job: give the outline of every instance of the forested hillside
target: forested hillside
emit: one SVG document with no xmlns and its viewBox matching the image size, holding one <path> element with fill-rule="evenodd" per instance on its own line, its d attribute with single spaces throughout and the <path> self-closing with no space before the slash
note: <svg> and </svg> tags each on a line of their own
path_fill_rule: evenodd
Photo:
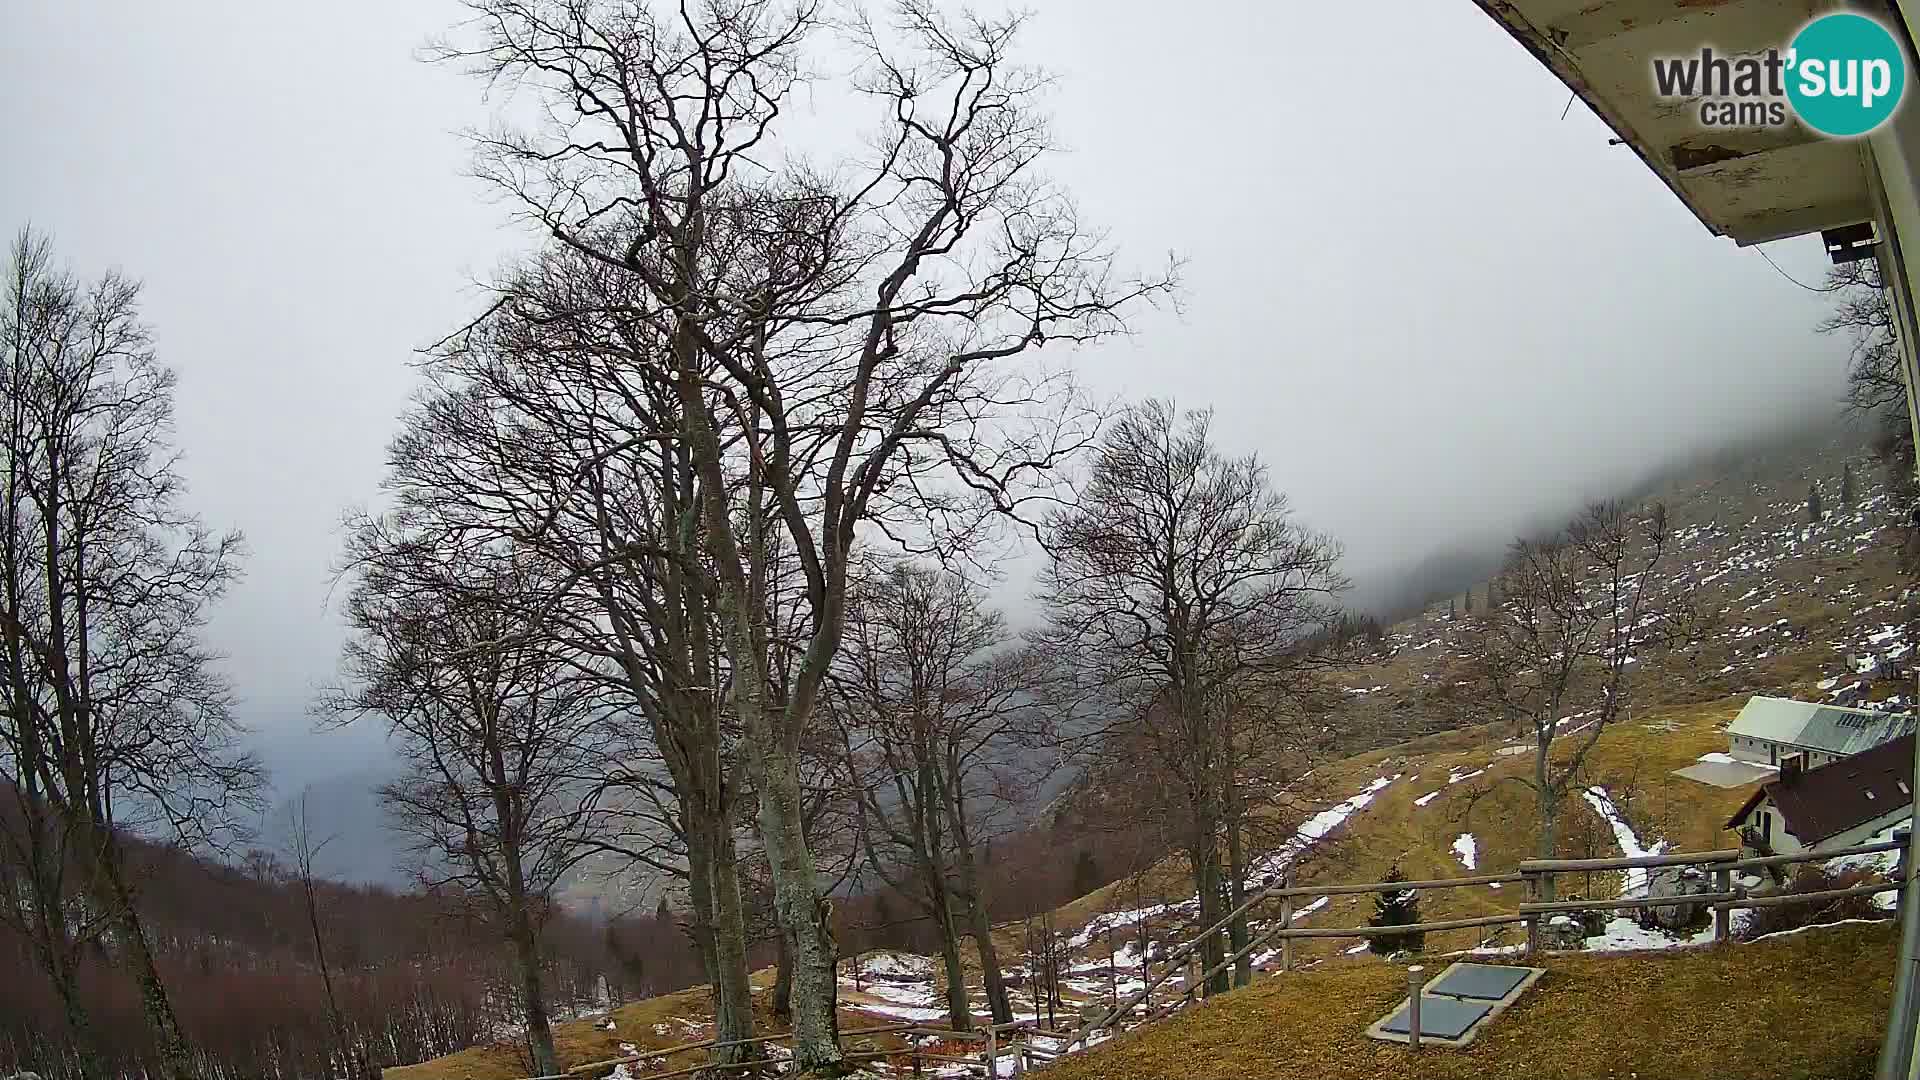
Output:
<svg viewBox="0 0 1920 1080">
<path fill-rule="evenodd" d="M 321 1078 L 343 1070 L 329 1008 L 337 1008 L 350 1046 L 375 1067 L 415 1061 L 491 1041 L 524 1022 L 514 1003 L 512 967 L 478 906 L 449 891 L 433 895 L 315 881 L 310 895 L 290 859 L 261 850 L 230 866 L 129 839 L 129 858 L 142 916 L 163 977 L 176 996 L 182 1024 L 197 1050 L 196 1071 L 208 1078 Z M 114 929 L 92 923 L 77 944 L 79 1006 L 87 1020 L 87 1039 L 77 1045 L 68 1037 L 66 1009 L 43 974 L 30 937 L 0 920 L 0 1012 L 0 1061 L 51 1076 L 139 1075 L 153 1050 L 143 1033 L 138 987 L 117 958 L 123 946 Z M 700 966 L 679 925 L 648 912 L 597 922 L 555 911 L 543 930 L 550 960 L 545 970 L 560 1015 L 574 1015 L 682 987 L 700 980 Z M 0 884 L 17 889 L 19 882 L 0 863 Z"/>
</svg>

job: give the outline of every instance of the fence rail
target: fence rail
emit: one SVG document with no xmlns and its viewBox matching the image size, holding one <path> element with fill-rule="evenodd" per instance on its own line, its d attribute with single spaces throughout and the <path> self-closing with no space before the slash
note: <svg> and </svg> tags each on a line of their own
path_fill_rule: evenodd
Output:
<svg viewBox="0 0 1920 1080">
<path fill-rule="evenodd" d="M 1520 924 L 1527 925 L 1526 956 L 1541 952 L 1540 921 L 1543 916 L 1577 912 L 1706 905 L 1713 911 L 1716 941 L 1731 937 L 1731 911 L 1874 895 L 1902 888 L 1909 882 L 1903 840 L 1863 844 L 1829 851 L 1743 858 L 1737 849 L 1616 858 L 1522 861 L 1515 873 L 1432 880 L 1297 886 L 1285 877 L 1254 892 L 1225 916 L 1161 957 L 1163 970 L 1124 1000 L 1098 1012 L 1071 1033 L 1043 1027 L 1038 1019 L 986 1025 L 968 1032 L 907 1022 L 843 1031 L 840 1036 L 907 1035 L 907 1047 L 842 1054 L 848 1061 L 910 1056 L 917 1076 L 924 1061 L 977 1066 L 988 1079 L 997 1075 L 999 1059 L 1011 1052 L 1016 1075 L 1089 1045 L 1091 1036 L 1148 1002 L 1148 1023 L 1203 998 L 1205 982 L 1276 941 L 1282 945 L 1281 970 L 1291 968 L 1290 940 L 1320 938 L 1370 938 Z M 1378 927 L 1293 927 L 1293 898 L 1458 888 L 1524 882 L 1528 898 L 1514 913 Z M 1560 874 L 1692 865 L 1711 869 L 1716 877 L 1713 892 L 1672 896 L 1540 901 Z M 1893 881 L 1806 893 L 1752 892 L 1731 882 L 1734 872 L 1815 862 L 1899 850 L 1903 855 Z M 1203 972 L 1193 974 L 1193 958 L 1208 941 L 1260 905 L 1277 899 L 1282 906 L 1278 922 Z M 563 1073 L 524 1080 L 572 1080 L 584 1073 L 720 1047 L 771 1044 L 791 1040 L 790 1033 L 723 1041 L 709 1039 L 572 1066 Z M 766 1058 L 737 1063 L 704 1063 L 647 1076 L 651 1080 L 764 1067 Z M 914 1037 L 984 1043 L 979 1055 L 965 1056 L 926 1052 Z M 1182 971 L 1190 973 L 1177 1000 L 1155 1008 L 1151 992 Z M 1035 1037 L 1057 1042 L 1055 1047 L 1035 1046 Z"/>
</svg>

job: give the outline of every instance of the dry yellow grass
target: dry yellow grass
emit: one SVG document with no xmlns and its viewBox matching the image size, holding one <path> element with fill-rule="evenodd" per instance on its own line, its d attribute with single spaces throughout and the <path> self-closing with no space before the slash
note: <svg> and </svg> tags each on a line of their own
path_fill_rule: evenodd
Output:
<svg viewBox="0 0 1920 1080">
<path fill-rule="evenodd" d="M 1410 878 L 1444 878 L 1507 872 L 1535 854 L 1536 812 L 1532 790 L 1511 779 L 1531 775 L 1532 753 L 1501 755 L 1502 733 L 1481 725 L 1334 762 L 1315 773 L 1330 803 L 1355 795 L 1379 777 L 1400 777 L 1343 826 L 1335 842 L 1302 862 L 1296 875 L 1299 884 L 1379 881 L 1396 865 Z M 1711 701 L 1651 709 L 1608 727 L 1587 759 L 1587 781 L 1607 787 L 1644 844 L 1664 839 L 1672 851 L 1704 850 L 1735 845 L 1721 826 L 1752 788 L 1720 789 L 1670 775 L 1707 752 L 1727 749 L 1723 729 L 1748 699 L 1742 694 Z M 1524 897 L 1518 884 L 1422 892 L 1421 916 L 1428 921 L 1511 912 Z M 1612 831 L 1576 792 L 1563 806 L 1557 854 L 1563 857 L 1609 857 L 1621 854 Z M 1078 928 L 1099 912 L 1135 906 L 1132 885 L 1123 881 L 1061 908 L 1057 925 Z M 1306 920 L 1314 926 L 1362 925 L 1374 909 L 1370 895 L 1335 897 Z M 1192 895 L 1183 860 L 1172 857 L 1154 869 L 1145 898 L 1166 900 Z M 1463 930 L 1431 935 L 1429 950 L 1463 949 L 1488 940 L 1517 940 L 1518 931 Z M 1612 895 L 1618 883 L 1605 874 L 1562 879 L 1562 895 Z M 1340 957 L 1355 941 L 1311 940 L 1295 942 L 1295 956 L 1303 961 Z M 1469 872 L 1452 849 L 1463 832 L 1475 835 L 1476 869 Z M 1477 771 L 1481 775 L 1449 785 L 1448 776 Z M 1563 737 L 1557 751 L 1567 753 L 1575 740 Z M 1417 800 L 1438 791 L 1424 806 Z"/>
<path fill-rule="evenodd" d="M 1465 1050 L 1426 1049 L 1416 1057 L 1403 1046 L 1370 1041 L 1362 1031 L 1404 996 L 1404 972 L 1389 965 L 1348 966 L 1269 979 L 1059 1063 L 1047 1072 L 1049 1080 L 1397 1080 L 1606 1080 L 1610 1078 L 1804 1080 L 1870 1076 L 1890 996 L 1896 936 L 1891 924 L 1837 926 L 1760 942 L 1666 953 L 1572 954 L 1550 957 L 1547 976 Z"/>
<path fill-rule="evenodd" d="M 1475 726 L 1332 763 L 1315 774 L 1329 804 L 1361 792 L 1375 777 L 1400 775 L 1348 822 L 1331 845 L 1299 866 L 1300 884 L 1377 881 L 1396 864 L 1411 878 L 1448 878 L 1468 875 L 1451 846 L 1463 831 L 1475 834 L 1478 874 L 1504 873 L 1533 855 L 1534 810 L 1531 790 L 1502 778 L 1528 774 L 1530 755 L 1497 755 L 1501 735 L 1491 728 Z M 1724 726 L 1747 700 L 1744 695 L 1649 710 L 1604 732 L 1589 759 L 1590 780 L 1610 787 L 1644 843 L 1665 838 L 1674 850 L 1703 850 L 1732 844 L 1720 825 L 1751 789 L 1717 789 L 1669 775 L 1710 750 L 1725 750 Z M 709 1019 L 703 987 L 617 1009 L 612 1033 L 592 1021 L 560 1025 L 556 1030 L 563 1062 L 572 1064 L 614 1057 L 623 1041 L 653 1050 L 706 1037 L 669 1018 Z M 1057 911 L 1055 927 L 1075 930 L 1100 912 L 1192 895 L 1183 860 L 1175 857 L 1154 867 L 1136 899 L 1133 882 L 1116 882 Z M 390 1080 L 509 1080 L 526 1074 L 518 1045 L 497 1043 L 419 1065 L 387 1070 Z M 1421 917 L 1432 920 L 1510 912 L 1523 899 L 1520 887 L 1434 890 L 1421 894 Z M 1565 856 L 1617 856 L 1613 834 L 1577 796 L 1566 805 L 1559 853 Z M 1354 941 L 1315 939 L 1295 942 L 1296 963 L 1386 973 L 1396 970 L 1378 963 L 1351 961 L 1344 954 Z M 1315 926 L 1362 925 L 1373 911 L 1370 895 L 1336 897 L 1302 923 Z M 1426 948 L 1433 952 L 1468 948 L 1486 941 L 1518 941 L 1517 931 L 1466 930 L 1429 935 Z M 1563 880 L 1562 893 L 1612 894 L 1613 881 Z M 1007 926 L 996 935 L 1004 956 L 1015 957 L 1022 946 L 1019 926 Z M 873 1026 L 875 1017 L 843 1012 L 845 1028 Z M 1450 772 L 1487 771 L 1462 783 L 1446 784 Z M 1415 801 L 1434 790 L 1440 793 L 1422 807 Z M 1629 785 L 1637 791 L 1630 800 L 1620 794 Z M 971 948 L 963 953 L 975 971 Z"/>
<path fill-rule="evenodd" d="M 610 1013 L 615 1029 L 605 1029 L 606 1017 L 555 1025 L 556 1048 L 563 1068 L 620 1057 L 622 1043 L 629 1043 L 643 1051 L 658 1050 L 711 1039 L 711 1010 L 704 985 L 623 1006 Z M 384 1069 L 383 1080 L 516 1080 L 529 1075 L 523 1047 L 515 1042 L 498 1042 L 417 1064 Z M 843 1031 L 884 1026 L 893 1021 L 858 1011 L 857 1007 L 840 1009 L 840 1024 Z M 785 1033 L 789 1027 L 769 1014 L 765 993 L 755 994 L 757 1034 Z M 705 1059 L 705 1050 L 667 1055 L 665 1069 L 691 1066 Z M 875 1049 L 889 1050 L 906 1045 L 900 1039 L 885 1035 L 874 1037 Z M 756 973 L 755 986 L 771 981 L 771 971 Z M 611 1068 L 585 1075 L 604 1076 Z"/>
</svg>

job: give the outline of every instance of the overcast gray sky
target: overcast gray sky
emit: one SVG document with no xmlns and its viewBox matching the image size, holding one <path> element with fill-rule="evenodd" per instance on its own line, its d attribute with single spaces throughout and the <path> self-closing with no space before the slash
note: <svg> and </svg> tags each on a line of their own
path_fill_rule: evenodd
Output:
<svg viewBox="0 0 1920 1080">
<path fill-rule="evenodd" d="M 1378 5 L 1036 0 L 1026 57 L 1057 71 L 1056 130 L 1070 151 L 1051 166 L 1126 253 L 1149 265 L 1171 250 L 1187 260 L 1185 311 L 1140 318 L 1137 337 L 1081 356 L 1085 377 L 1103 391 L 1215 406 L 1223 444 L 1263 454 L 1305 518 L 1346 542 L 1350 574 L 1368 581 L 1438 548 L 1506 536 L 1520 516 L 1752 423 L 1837 406 L 1845 349 L 1811 334 L 1822 300 L 1785 281 L 1756 254 L 1715 238 L 1580 105 L 1561 120 L 1568 92 L 1468 0 Z M 214 630 L 255 724 L 272 733 L 300 732 L 312 687 L 331 678 L 339 632 L 325 595 L 341 511 L 375 493 L 384 448 L 410 387 L 409 356 L 475 307 L 471 282 L 529 240 L 469 177 L 459 129 L 486 121 L 481 87 L 454 69 L 416 61 L 417 47 L 462 14 L 443 0 L 250 3 L 23 0 L 0 7 L 0 224 L 46 227 L 79 270 L 117 265 L 147 281 L 146 308 L 165 358 L 180 369 L 179 425 L 194 502 L 213 524 L 243 528 L 252 546 L 248 580 L 220 610 Z M 272 757 L 293 782 L 323 773 L 359 746 L 286 736 Z M 1813 239 L 1768 248 L 1788 274 L 1817 283 L 1825 260 Z"/>
</svg>

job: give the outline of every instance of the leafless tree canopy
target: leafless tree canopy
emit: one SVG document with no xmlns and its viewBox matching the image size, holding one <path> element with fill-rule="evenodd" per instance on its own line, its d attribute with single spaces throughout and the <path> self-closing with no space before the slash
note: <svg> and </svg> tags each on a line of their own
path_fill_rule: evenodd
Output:
<svg viewBox="0 0 1920 1080">
<path fill-rule="evenodd" d="M 1338 618 L 1334 600 L 1346 583 L 1337 571 L 1338 545 L 1298 525 L 1257 458 L 1228 458 L 1212 443 L 1207 412 L 1181 413 L 1170 403 L 1151 401 L 1124 411 L 1104 436 L 1077 502 L 1051 515 L 1045 536 L 1052 559 L 1041 579 L 1050 619 L 1042 638 L 1056 653 L 1059 668 L 1076 673 L 1119 716 L 1142 730 L 1182 796 L 1188 825 L 1185 843 L 1201 905 L 1201 922 L 1211 924 L 1245 885 L 1245 779 L 1257 770 L 1268 788 L 1285 786 L 1271 757 L 1258 769 L 1253 758 L 1290 741 L 1279 721 L 1312 701 L 1315 643 Z M 1208 969 L 1224 955 L 1217 941 L 1207 943 Z M 1224 837 L 1228 867 L 1221 868 L 1219 844 Z M 1234 928 L 1235 945 L 1244 943 L 1246 927 Z"/>
<path fill-rule="evenodd" d="M 1878 452 L 1895 476 L 1904 479 L 1910 472 L 1914 455 L 1907 389 L 1902 377 L 1896 323 L 1877 261 L 1860 260 L 1837 265 L 1829 270 L 1825 288 L 1835 296 L 1832 313 L 1815 327 L 1820 333 L 1845 335 L 1850 345 L 1847 406 L 1873 419 L 1879 426 Z"/>
<path fill-rule="evenodd" d="M 592 309 L 631 343 L 621 361 L 643 363 L 674 404 L 662 427 L 633 436 L 676 443 L 692 471 L 701 556 L 712 577 L 732 709 L 738 716 L 779 918 L 793 950 L 796 1055 L 802 1067 L 833 1066 L 832 966 L 795 747 L 808 729 L 844 628 L 847 576 L 863 524 L 910 546 L 951 547 L 971 537 L 993 513 L 1017 510 L 1028 486 L 1086 439 L 1089 426 L 1070 380 L 1014 358 L 1048 342 L 1089 342 L 1121 331 L 1121 309 L 1167 291 L 1168 278 L 1120 278 L 1100 234 L 1081 225 L 1069 199 L 1038 170 L 1050 140 L 1033 98 L 1046 80 L 1010 55 L 1020 20 L 948 19 L 921 3 L 903 4 L 886 27 L 858 15 L 830 29 L 812 3 L 724 2 L 660 13 L 645 6 L 584 0 L 475 0 L 470 26 L 440 54 L 538 103 L 536 124 L 478 136 L 479 171 L 562 248 L 613 274 L 618 300 Z M 781 125 L 791 93 L 835 46 L 858 62 L 855 91 L 871 103 L 880 128 L 864 152 L 822 166 Z M 772 621 L 769 590 L 783 572 L 799 582 L 791 644 Z M 509 287 L 495 313 L 520 302 Z"/>
<path fill-rule="evenodd" d="M 149 831 L 197 844 L 220 841 L 254 809 L 261 779 L 256 762 L 238 751 L 230 691 L 199 638 L 206 612 L 238 575 L 239 535 L 216 535 L 181 506 L 183 485 L 170 444 L 175 373 L 160 362 L 139 311 L 139 283 L 114 272 L 87 283 L 58 268 L 48 240 L 27 230 L 13 244 L 0 315 L 0 485 L 0 701 L 0 779 L 22 811 L 5 833 L 10 855 L 28 868 L 34 897 L 13 914 L 31 925 L 77 1038 L 86 1025 L 71 983 L 74 944 L 99 928 L 66 921 L 63 867 L 77 859 L 85 892 L 125 945 L 168 1080 L 189 1074 L 188 1052 L 151 956 L 122 854 L 121 830 Z"/>
<path fill-rule="evenodd" d="M 1533 776 L 1516 779 L 1534 789 L 1540 814 L 1538 849 L 1541 857 L 1553 857 L 1560 803 L 1580 775 L 1586 756 L 1609 725 L 1628 714 L 1632 703 L 1633 666 L 1650 654 L 1697 638 L 1697 617 L 1688 585 L 1663 573 L 1673 542 L 1665 507 L 1658 503 L 1637 511 L 1617 502 L 1594 503 L 1552 537 L 1516 541 L 1497 580 L 1497 604 L 1477 618 L 1470 663 L 1485 704 L 1501 719 L 1521 726 L 1536 741 Z"/>
<path fill-rule="evenodd" d="M 563 876 L 587 854 L 597 819 L 587 795 L 613 757 L 595 680 L 580 677 L 547 641 L 526 634 L 525 613 L 556 592 L 551 577 L 509 548 L 449 551 L 418 534 L 394 535 L 383 521 L 368 520 L 350 540 L 349 561 L 357 576 L 345 611 L 353 634 L 345 648 L 345 686 L 322 703 L 324 711 L 343 722 L 367 714 L 384 720 L 407 772 L 381 791 L 391 820 L 418 845 L 422 881 L 477 896 L 516 955 L 535 1068 L 545 1074 L 558 1068 L 542 979 L 539 933 Z"/>
<path fill-rule="evenodd" d="M 853 586 L 846 643 L 837 662 L 829 703 L 842 731 L 867 866 L 891 888 L 915 901 L 938 933 L 947 972 L 950 1019 L 962 1029 L 972 1026 L 962 976 L 961 938 L 972 936 L 995 1023 L 1013 1019 L 984 895 L 983 846 L 1012 828 L 1025 803 L 1056 761 L 1052 715 L 1037 698 L 1032 655 L 1011 645 L 1000 615 L 984 606 L 980 587 L 949 571 L 903 561 L 873 568 Z"/>
</svg>

